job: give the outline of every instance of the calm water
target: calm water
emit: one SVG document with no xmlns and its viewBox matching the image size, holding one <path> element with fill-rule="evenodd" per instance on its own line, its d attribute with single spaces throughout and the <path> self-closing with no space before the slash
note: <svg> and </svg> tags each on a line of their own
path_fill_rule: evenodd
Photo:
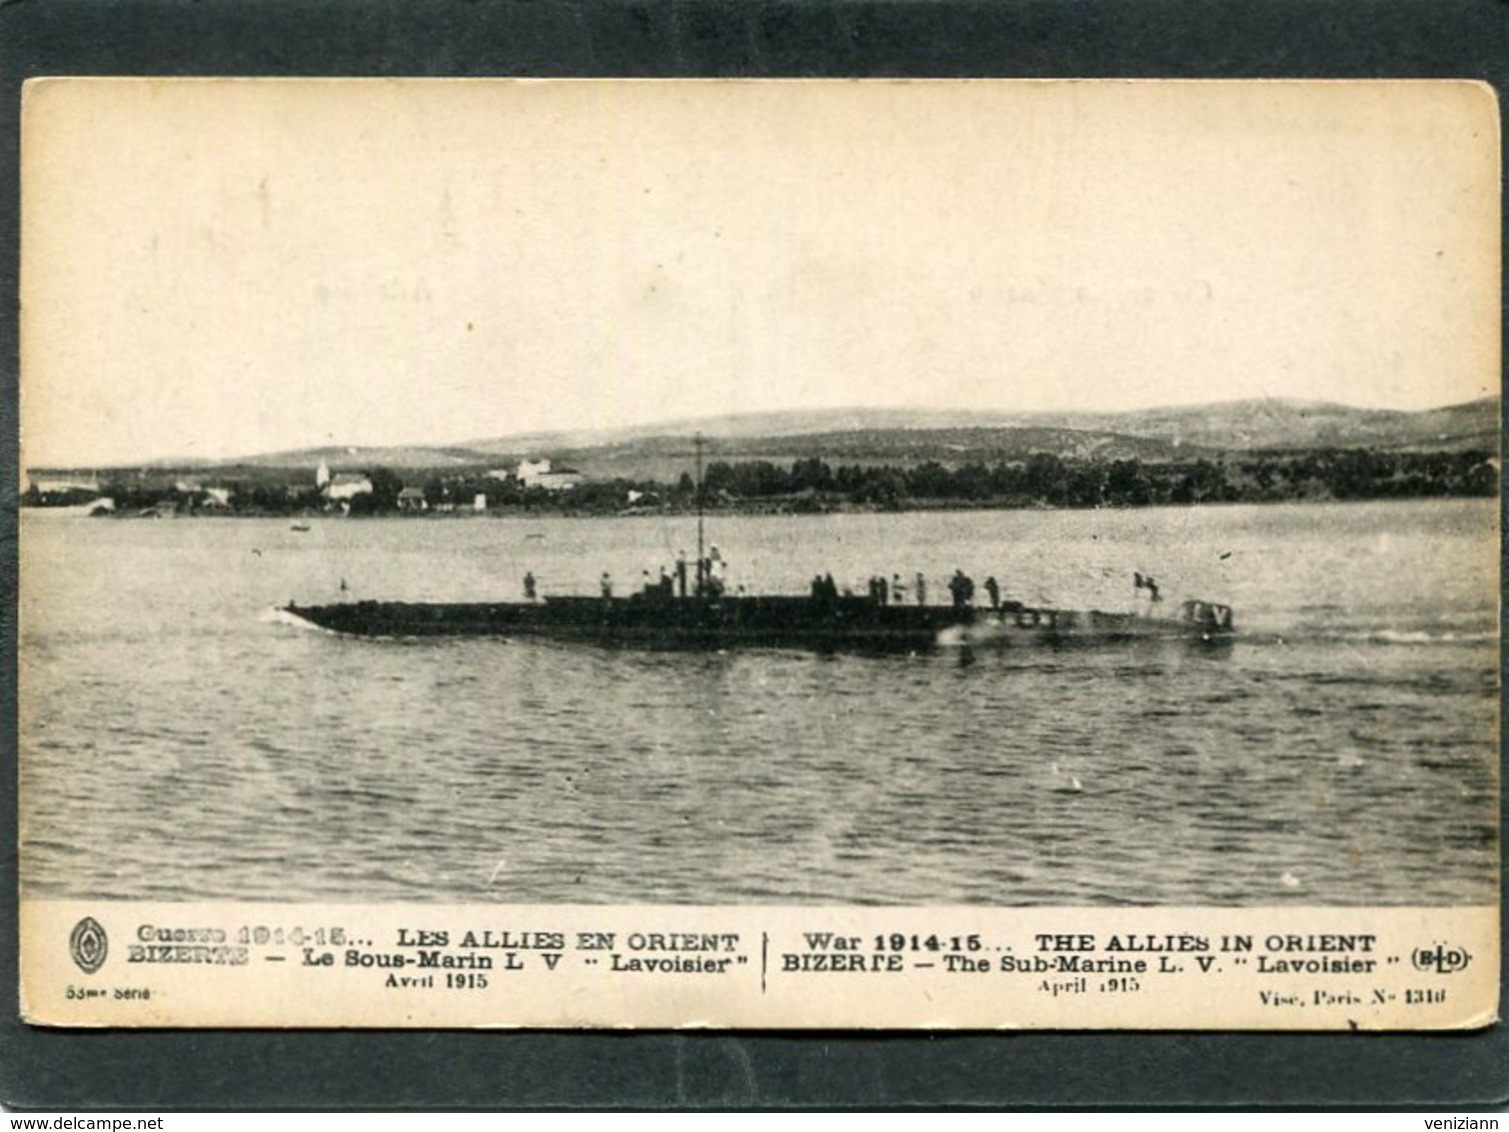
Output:
<svg viewBox="0 0 1509 1132">
<path fill-rule="evenodd" d="M 1006 596 L 1067 607 L 1130 608 L 1132 570 L 1155 573 L 1166 596 L 1230 601 L 1243 636 L 1217 653 L 1170 646 L 995 652 L 965 666 L 950 658 L 824 658 L 800 653 L 656 654 L 520 641 L 364 641 L 298 627 L 273 614 L 275 604 L 366 597 L 421 599 L 515 598 L 527 568 L 548 592 L 592 592 L 604 568 L 624 586 L 696 543 L 694 520 L 313 520 L 307 533 L 282 520 L 84 520 L 26 513 L 22 527 L 22 881 L 29 896 L 358 901 L 988 903 L 1448 903 L 1492 901 L 1497 890 L 1498 541 L 1494 500 L 1408 504 L 724 519 L 709 524 L 738 584 L 800 593 L 819 569 L 860 587 L 872 572 L 927 573 L 937 600 L 952 569 L 1001 578 Z"/>
</svg>

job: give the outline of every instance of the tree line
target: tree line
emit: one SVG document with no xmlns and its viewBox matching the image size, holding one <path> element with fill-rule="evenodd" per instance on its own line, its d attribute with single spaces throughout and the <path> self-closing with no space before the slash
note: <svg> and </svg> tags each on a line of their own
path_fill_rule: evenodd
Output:
<svg viewBox="0 0 1509 1132">
<path fill-rule="evenodd" d="M 768 461 L 714 462 L 706 470 L 705 491 L 713 500 L 748 501 L 802 497 L 890 508 L 923 505 L 1049 506 L 1079 508 L 1330 499 L 1345 500 L 1495 495 L 1498 490 L 1498 470 L 1487 452 L 1379 453 L 1354 448 L 1293 453 L 1259 453 L 1226 459 L 1144 463 L 1138 459 L 1066 459 L 1050 453 L 1035 454 L 1023 463 L 968 462 L 951 467 L 933 460 L 912 466 L 844 464 L 835 468 L 818 458 L 798 460 L 785 469 Z"/>
<path fill-rule="evenodd" d="M 1126 507 L 1215 503 L 1493 496 L 1500 490 L 1495 454 L 1487 452 L 1378 452 L 1365 449 L 1326 449 L 1300 452 L 1262 452 L 1170 462 L 1034 454 L 1024 462 L 830 463 L 817 456 L 780 464 L 768 460 L 712 461 L 705 469 L 701 500 L 709 508 L 799 512 L 855 508 L 889 510 L 961 507 Z M 379 466 L 366 473 L 373 490 L 347 501 L 352 514 L 388 514 L 400 511 L 400 494 L 408 485 L 422 490 L 426 511 L 470 510 L 477 495 L 485 496 L 487 511 L 602 514 L 630 511 L 686 511 L 698 505 L 697 486 L 686 472 L 674 483 L 624 477 L 586 481 L 566 491 L 551 491 L 470 471 L 400 473 Z M 166 477 L 152 484 L 133 472 L 101 477 L 99 494 L 114 499 L 118 512 L 127 514 L 171 503 L 182 511 L 214 510 L 248 514 L 302 514 L 333 509 L 316 485 L 263 471 L 254 476 L 224 478 L 219 482 L 230 489 L 230 507 L 216 506 L 206 493 L 177 491 Z M 32 491 L 22 501 L 32 505 L 79 503 L 89 497 L 43 498 Z"/>
</svg>

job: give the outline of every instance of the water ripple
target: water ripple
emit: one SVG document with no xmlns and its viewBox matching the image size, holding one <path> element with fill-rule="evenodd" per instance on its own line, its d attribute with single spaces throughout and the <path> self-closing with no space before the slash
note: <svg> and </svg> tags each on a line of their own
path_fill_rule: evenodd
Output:
<svg viewBox="0 0 1509 1132">
<path fill-rule="evenodd" d="M 444 572 L 413 570 L 412 524 L 350 523 L 338 558 L 320 557 L 304 542 L 252 557 L 242 543 L 273 533 L 263 524 L 58 524 L 26 532 L 72 569 L 55 602 L 27 610 L 23 651 L 22 880 L 31 894 L 182 899 L 1070 904 L 1445 903 L 1493 899 L 1497 864 L 1497 585 L 1491 557 L 1476 575 L 1457 568 L 1491 526 L 1492 506 L 1214 509 L 1130 516 L 1070 513 L 730 521 L 761 586 L 803 585 L 816 567 L 806 545 L 837 546 L 858 577 L 897 557 L 932 572 L 930 554 L 986 563 L 1004 577 L 1102 578 L 1118 559 L 1172 554 L 1167 583 L 1233 599 L 1251 630 L 1223 653 L 1136 649 L 1010 650 L 961 667 L 943 658 L 826 658 L 794 653 L 650 654 L 524 641 L 358 641 L 298 630 L 262 613 L 279 600 L 329 591 L 327 574 L 362 580 L 363 591 L 419 600 L 496 596 L 497 572 L 521 577 L 526 563 L 496 551 L 507 521 L 425 525 L 425 536 L 452 541 Z M 564 586 L 582 560 L 638 576 L 623 555 L 664 553 L 657 523 L 574 522 L 569 552 L 529 543 L 536 576 Z M 1336 532 L 1362 515 L 1391 531 L 1390 558 L 1347 560 Z M 1065 606 L 1105 598 L 1064 585 Z M 1014 537 L 981 536 L 968 523 L 998 523 Z M 1200 557 L 1205 544 L 1263 553 Z M 1264 575 L 1238 573 L 1243 560 L 1270 563 Z"/>
</svg>

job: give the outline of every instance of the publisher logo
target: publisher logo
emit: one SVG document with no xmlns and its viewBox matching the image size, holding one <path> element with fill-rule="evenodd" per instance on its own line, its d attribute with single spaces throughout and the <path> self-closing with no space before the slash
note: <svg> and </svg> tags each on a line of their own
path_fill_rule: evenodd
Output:
<svg viewBox="0 0 1509 1132">
<path fill-rule="evenodd" d="M 1434 948 L 1417 948 L 1412 955 L 1414 967 L 1418 970 L 1444 975 L 1456 973 L 1465 969 L 1473 959 L 1464 947 L 1448 947 L 1438 943 Z"/>
<path fill-rule="evenodd" d="M 91 917 L 85 917 L 74 926 L 69 939 L 70 954 L 78 967 L 87 974 L 95 973 L 103 966 L 108 954 L 108 937 L 103 927 Z"/>
</svg>

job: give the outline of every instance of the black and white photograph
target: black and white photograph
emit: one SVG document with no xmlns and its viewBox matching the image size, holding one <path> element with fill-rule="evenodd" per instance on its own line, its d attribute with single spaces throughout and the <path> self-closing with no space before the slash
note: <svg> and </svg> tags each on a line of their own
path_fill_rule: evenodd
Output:
<svg viewBox="0 0 1509 1132">
<path fill-rule="evenodd" d="M 569 966 L 666 1002 L 653 1024 L 702 1023 L 696 988 L 746 979 L 751 997 L 784 980 L 793 999 L 918 994 L 883 1023 L 939 1025 L 915 988 L 945 979 L 1001 1025 L 1123 1026 L 1242 979 L 1233 1026 L 1432 1028 L 1495 1016 L 1499 879 L 1500 302 L 1498 109 L 1491 89 L 1469 82 L 59 80 L 28 83 L 22 125 L 20 876 L 22 904 L 60 932 L 23 935 L 23 988 L 42 1019 L 114 1025 L 219 1024 L 263 1016 L 183 1007 L 152 978 L 304 977 L 316 1021 L 373 1025 L 449 988 L 463 1024 L 635 1025 L 606 981 L 593 1003 L 516 1016 L 489 996 L 510 970 L 545 987 Z M 380 934 L 339 920 L 346 907 L 384 910 Z M 241 920 L 197 909 L 258 906 Z"/>
</svg>

